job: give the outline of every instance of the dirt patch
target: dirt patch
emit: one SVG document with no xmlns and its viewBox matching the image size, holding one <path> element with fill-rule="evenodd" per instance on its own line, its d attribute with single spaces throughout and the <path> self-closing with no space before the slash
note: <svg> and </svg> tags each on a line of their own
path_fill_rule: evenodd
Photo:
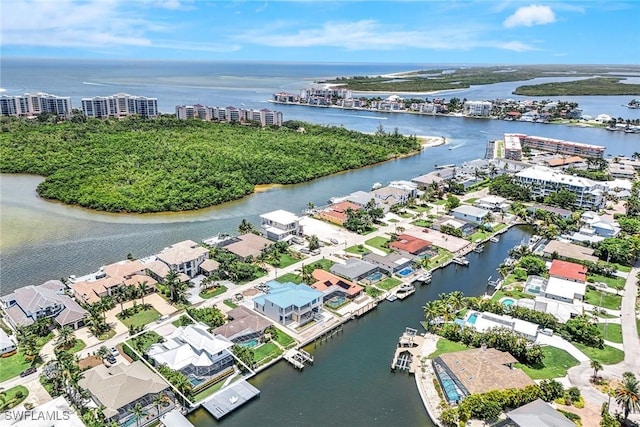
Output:
<svg viewBox="0 0 640 427">
<path fill-rule="evenodd" d="M 250 297 L 255 295 L 259 293 L 259 291 L 255 289 L 249 289 L 244 291 L 243 290 L 242 295 L 245 296 Z"/>
<path fill-rule="evenodd" d="M 573 406 L 568 406 L 564 405 L 556 404 L 557 408 L 565 411 L 573 413 L 581 417 L 581 422 L 583 427 L 599 427 L 599 421 L 601 417 L 600 412 L 601 408 L 597 405 L 587 402 L 586 402 L 584 408 L 580 409 Z"/>
<path fill-rule="evenodd" d="M 84 370 L 89 369 L 99 365 L 103 363 L 100 357 L 94 356 L 89 356 L 81 360 L 78 363 L 79 369 Z"/>
</svg>

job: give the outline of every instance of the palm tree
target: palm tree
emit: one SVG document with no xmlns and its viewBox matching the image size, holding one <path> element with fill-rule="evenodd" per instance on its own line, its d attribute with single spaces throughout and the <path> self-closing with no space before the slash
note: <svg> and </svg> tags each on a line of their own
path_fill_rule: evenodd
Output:
<svg viewBox="0 0 640 427">
<path fill-rule="evenodd" d="M 302 274 L 302 281 L 305 283 L 309 285 L 315 282 L 315 280 L 313 276 L 313 272 L 315 268 L 312 264 L 308 264 L 303 266 L 301 270 Z"/>
<path fill-rule="evenodd" d="M 157 393 L 153 398 L 152 403 L 155 405 L 158 418 L 160 415 L 160 407 L 166 400 L 166 395 L 162 393 Z"/>
<path fill-rule="evenodd" d="M 112 354 L 106 346 L 102 346 L 97 350 L 96 355 L 96 356 L 100 357 L 103 360 L 110 356 Z"/>
<path fill-rule="evenodd" d="M 593 379 L 595 383 L 597 379 L 597 372 L 603 369 L 602 363 L 597 360 L 593 359 L 595 360 L 591 360 L 590 365 L 591 368 L 594 369 Z"/>
<path fill-rule="evenodd" d="M 59 335 L 56 340 L 56 344 L 62 348 L 67 349 L 73 346 L 76 340 L 73 329 L 69 326 L 65 326 L 59 329 Z"/>
<path fill-rule="evenodd" d="M 149 286 L 148 286 L 146 281 L 142 281 L 144 282 L 139 282 L 137 283 L 138 287 L 139 288 L 137 288 L 141 297 L 143 307 L 144 305 L 144 295 L 146 295 L 149 291 Z"/>
<path fill-rule="evenodd" d="M 6 401 L 7 394 L 4 388 L 0 388 L 0 409 L 3 409 L 5 405 Z"/>
<path fill-rule="evenodd" d="M 253 233 L 257 231 L 254 225 L 250 222 L 243 218 L 240 223 L 238 227 L 238 231 L 240 234 L 244 234 Z"/>
<path fill-rule="evenodd" d="M 447 295 L 445 299 L 445 302 L 451 306 L 453 310 L 458 311 L 464 306 L 464 294 L 460 291 L 454 291 Z"/>
<path fill-rule="evenodd" d="M 169 287 L 170 291 L 170 299 L 173 303 L 177 301 L 176 296 L 177 292 L 176 292 L 180 285 L 179 274 L 176 270 L 171 270 L 167 275 L 164 280 L 165 284 Z"/>
<path fill-rule="evenodd" d="M 624 416 L 625 420 L 627 420 L 630 413 L 640 411 L 640 383 L 634 374 L 623 376 L 623 381 L 621 386 L 617 389 L 615 398 L 617 403 L 623 408 Z"/>
<path fill-rule="evenodd" d="M 440 300 L 433 300 L 428 302 L 424 307 L 424 313 L 428 328 L 431 329 L 432 321 L 441 316 L 442 310 L 442 304 Z"/>
<path fill-rule="evenodd" d="M 139 423 L 143 416 L 147 414 L 139 401 L 134 406 L 132 410 L 132 412 L 133 416 L 136 421 L 136 425 L 139 426 Z"/>
<path fill-rule="evenodd" d="M 120 287 L 114 291 L 114 296 L 115 302 L 120 304 L 121 308 L 121 314 L 124 310 L 123 305 L 124 302 L 128 301 L 124 288 Z"/>
</svg>

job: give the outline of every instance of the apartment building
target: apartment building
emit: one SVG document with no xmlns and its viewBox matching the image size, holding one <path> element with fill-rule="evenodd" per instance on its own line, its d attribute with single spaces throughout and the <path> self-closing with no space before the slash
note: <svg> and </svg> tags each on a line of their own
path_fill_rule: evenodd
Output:
<svg viewBox="0 0 640 427">
<path fill-rule="evenodd" d="M 35 94 L 27 93 L 16 96 L 10 96 L 6 95 L 0 96 L 0 115 L 7 116 L 32 117 L 44 113 L 52 113 L 68 119 L 71 115 L 72 107 L 70 97 L 61 97 L 54 95 L 40 92 Z"/>
<path fill-rule="evenodd" d="M 537 150 L 561 154 L 591 158 L 603 158 L 605 149 L 605 147 L 556 139 L 543 137 L 524 135 L 526 134 L 510 134 L 518 137 L 523 148 L 527 148 Z"/>
<path fill-rule="evenodd" d="M 124 93 L 120 93 L 109 96 L 100 96 L 82 99 L 82 109 L 85 116 L 97 118 L 106 118 L 110 117 L 117 118 L 135 115 L 148 118 L 153 118 L 158 116 L 157 98 L 151 98 L 140 96 L 135 96 Z"/>
<path fill-rule="evenodd" d="M 517 161 L 521 160 L 522 156 L 522 148 L 519 136 L 516 134 L 504 134 L 504 158 Z"/>
<path fill-rule="evenodd" d="M 199 104 L 193 105 L 179 105 L 175 107 L 176 115 L 177 119 L 191 119 L 195 118 L 203 120 L 210 120 L 231 122 L 244 123 L 258 123 L 261 127 L 270 126 L 281 126 L 283 122 L 283 116 L 281 112 L 277 111 L 273 111 L 265 108 L 260 110 L 244 109 L 240 109 L 233 106 L 221 107 L 204 106 Z"/>
<path fill-rule="evenodd" d="M 530 188 L 533 197 L 545 197 L 552 193 L 562 189 L 568 190 L 576 195 L 575 207 L 590 210 L 597 210 L 604 206 L 606 187 L 600 183 L 589 179 L 566 174 L 555 171 L 547 167 L 537 165 L 519 172 L 514 175 L 517 182 Z"/>
<path fill-rule="evenodd" d="M 493 104 L 488 101 L 465 101 L 464 104 L 464 114 L 471 116 L 490 116 Z"/>
</svg>

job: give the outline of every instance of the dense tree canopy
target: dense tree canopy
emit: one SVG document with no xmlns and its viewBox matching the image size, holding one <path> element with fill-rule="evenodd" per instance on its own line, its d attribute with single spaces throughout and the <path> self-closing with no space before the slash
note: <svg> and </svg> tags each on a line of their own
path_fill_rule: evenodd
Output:
<svg viewBox="0 0 640 427">
<path fill-rule="evenodd" d="M 418 139 L 395 134 L 370 135 L 337 127 L 327 127 L 304 123 L 304 132 L 298 132 L 299 123 L 275 129 L 178 119 L 164 116 L 154 120 L 131 118 L 123 120 L 89 120 L 85 123 L 65 122 L 55 123 L 3 118 L 0 124 L 0 172 L 37 174 L 48 177 L 37 188 L 41 196 L 94 209 L 117 212 L 148 212 L 190 210 L 214 205 L 250 194 L 256 185 L 274 183 L 287 184 L 301 182 L 345 170 L 358 168 L 419 150 Z"/>
</svg>

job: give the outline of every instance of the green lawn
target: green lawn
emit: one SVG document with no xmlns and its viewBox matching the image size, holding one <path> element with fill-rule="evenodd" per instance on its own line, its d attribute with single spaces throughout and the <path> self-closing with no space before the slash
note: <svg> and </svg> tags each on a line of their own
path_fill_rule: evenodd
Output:
<svg viewBox="0 0 640 427">
<path fill-rule="evenodd" d="M 438 248 L 438 255 L 435 256 L 429 259 L 429 267 L 431 268 L 442 264 L 453 258 L 453 254 L 450 252 L 442 248 Z"/>
<path fill-rule="evenodd" d="M 254 360 L 256 363 L 259 362 L 265 363 L 270 360 L 280 355 L 282 351 L 275 343 L 266 343 L 254 349 Z"/>
<path fill-rule="evenodd" d="M 479 199 L 477 198 L 470 198 L 462 201 L 465 203 L 467 203 L 472 205 Z"/>
<path fill-rule="evenodd" d="M 151 345 L 158 343 L 163 341 L 163 337 L 154 331 L 147 331 L 142 334 L 134 339 L 141 343 L 141 351 L 142 353 L 146 352 Z M 128 340 L 127 343 L 132 347 L 137 350 L 136 346 L 133 344 L 133 340 Z"/>
<path fill-rule="evenodd" d="M 602 282 L 606 283 L 610 287 L 619 290 L 624 289 L 626 281 L 626 279 L 619 277 L 608 277 L 596 274 L 589 274 L 587 277 L 590 283 L 591 281 L 596 282 Z"/>
<path fill-rule="evenodd" d="M 345 249 L 345 252 L 352 253 L 358 255 L 365 255 L 371 252 L 363 246 L 365 245 L 355 245 Z"/>
<path fill-rule="evenodd" d="M 615 266 L 618 271 L 625 272 L 627 273 L 631 271 L 631 266 L 622 265 L 617 263 L 612 264 Z"/>
<path fill-rule="evenodd" d="M 585 302 L 597 306 L 603 307 L 608 309 L 619 310 L 621 306 L 622 297 L 617 295 L 599 291 L 591 289 L 587 289 L 585 297 Z"/>
<path fill-rule="evenodd" d="M 302 279 L 300 275 L 293 273 L 287 273 L 275 279 L 280 283 L 285 283 L 290 282 L 295 284 L 299 284 L 302 283 Z"/>
<path fill-rule="evenodd" d="M 497 232 L 507 227 L 506 224 L 501 223 L 497 225 L 493 228 L 494 233 L 495 232 Z"/>
<path fill-rule="evenodd" d="M 77 339 L 76 339 L 75 345 L 64 351 L 68 352 L 66 353 L 74 354 L 80 351 L 86 347 L 86 345 L 83 340 Z M 55 349 L 58 350 L 58 348 Z"/>
<path fill-rule="evenodd" d="M 566 376 L 568 369 L 579 364 L 578 360 L 576 359 L 565 350 L 550 346 L 546 346 L 542 348 L 542 350 L 544 356 L 542 362 L 538 365 L 529 366 L 518 363 L 517 362 L 516 367 L 520 368 L 529 376 L 533 379 L 546 379 L 562 377 Z"/>
<path fill-rule="evenodd" d="M 442 199 L 440 200 L 436 200 L 438 201 L 433 202 L 433 204 L 438 205 L 444 205 L 446 204 L 446 200 Z"/>
<path fill-rule="evenodd" d="M 100 341 L 104 341 L 109 339 L 115 336 L 116 334 L 116 333 L 115 329 L 109 329 L 108 331 L 97 337 Z"/>
<path fill-rule="evenodd" d="M 466 238 L 472 242 L 475 242 L 480 240 L 484 240 L 491 236 L 492 234 L 491 232 L 479 230 Z"/>
<path fill-rule="evenodd" d="M 13 378 L 17 376 L 23 371 L 29 367 L 32 366 L 32 362 L 25 360 L 24 354 L 19 350 L 18 353 L 14 355 L 1 359 L 0 366 L 0 382 L 3 382 L 9 379 Z"/>
<path fill-rule="evenodd" d="M 335 262 L 328 259 L 321 259 L 317 261 L 315 261 L 312 265 L 316 268 L 318 268 L 326 271 L 330 271 L 330 269 L 335 263 Z"/>
<path fill-rule="evenodd" d="M 209 387 L 193 396 L 193 401 L 195 402 L 199 402 L 210 396 L 221 389 L 225 383 L 227 379 L 224 379 Z"/>
<path fill-rule="evenodd" d="M 623 343 L 622 336 L 622 330 L 620 324 L 610 323 L 609 324 L 603 323 L 599 323 L 598 328 L 602 334 L 603 339 L 616 343 Z"/>
<path fill-rule="evenodd" d="M 389 248 L 384 246 L 384 245 L 389 243 L 389 239 L 383 238 L 385 237 L 377 236 L 379 237 L 374 237 L 365 241 L 365 244 L 372 247 L 380 250 L 386 253 L 390 253 L 391 251 Z"/>
<path fill-rule="evenodd" d="M 205 299 L 209 299 L 217 296 L 222 294 L 228 290 L 227 286 L 222 285 L 218 285 L 220 286 L 210 288 L 203 291 L 199 294 L 200 297 Z"/>
<path fill-rule="evenodd" d="M 160 317 L 160 313 L 156 309 L 152 307 L 152 308 L 140 311 L 129 317 L 125 318 L 118 318 L 127 328 L 132 325 L 139 326 L 143 326 L 148 324 L 156 320 Z"/>
<path fill-rule="evenodd" d="M 18 385 L 4 391 L 5 394 L 3 399 L 4 403 L 0 408 L 0 411 L 7 410 L 13 408 L 21 403 L 29 395 L 29 391 L 26 387 L 21 385 Z M 22 393 L 21 397 L 16 397 L 17 393 Z"/>
<path fill-rule="evenodd" d="M 295 340 L 290 336 L 284 332 L 280 329 L 278 329 L 277 334 L 277 335 L 274 339 L 277 343 L 286 348 L 290 346 L 291 344 L 295 343 Z"/>
<path fill-rule="evenodd" d="M 401 280 L 391 277 L 390 278 L 386 278 L 375 285 L 377 287 L 385 290 L 389 290 L 392 289 L 402 283 Z"/>
<path fill-rule="evenodd" d="M 421 227 L 423 227 L 427 228 L 433 225 L 433 222 L 430 220 L 420 219 L 418 220 L 412 221 L 411 224 Z"/>
<path fill-rule="evenodd" d="M 605 345 L 603 349 L 593 348 L 595 347 L 589 347 L 581 343 L 572 342 L 575 346 L 591 359 L 599 360 L 602 364 L 607 365 L 615 364 L 621 362 L 624 358 L 624 352 L 620 350 L 610 346 Z"/>
<path fill-rule="evenodd" d="M 431 353 L 427 358 L 432 359 L 442 354 L 464 350 L 466 350 L 469 348 L 467 346 L 461 343 L 448 340 L 444 338 L 440 338 L 437 343 L 437 348 L 435 352 Z"/>
<path fill-rule="evenodd" d="M 280 261 L 278 265 L 274 265 L 274 267 L 281 268 L 285 268 L 298 262 L 302 261 L 302 258 L 296 258 L 289 254 L 280 254 Z"/>
<path fill-rule="evenodd" d="M 506 291 L 500 290 L 496 291 L 492 297 L 493 300 L 498 301 L 502 298 L 505 297 L 516 299 L 529 298 L 533 300 L 534 296 L 515 289 L 515 290 Z"/>
<path fill-rule="evenodd" d="M 637 332 L 639 339 L 640 337 L 640 319 L 637 318 L 636 320 Z"/>
</svg>

